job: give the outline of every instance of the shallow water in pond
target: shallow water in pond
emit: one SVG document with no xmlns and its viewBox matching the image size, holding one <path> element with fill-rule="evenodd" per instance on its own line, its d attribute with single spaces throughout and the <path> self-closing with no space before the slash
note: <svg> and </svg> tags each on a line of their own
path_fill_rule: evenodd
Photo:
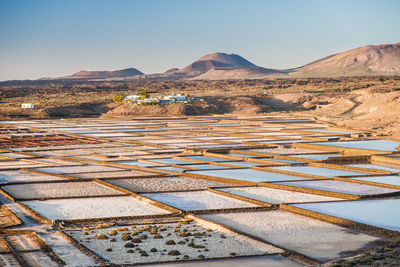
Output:
<svg viewBox="0 0 400 267">
<path fill-rule="evenodd" d="M 230 161 L 227 159 L 217 158 L 201 156 L 200 155 L 198 156 L 185 156 L 184 158 L 194 159 L 207 161 L 212 162 L 217 162 Z"/>
<path fill-rule="evenodd" d="M 281 166 L 277 167 L 270 167 L 268 168 L 286 171 L 295 172 L 306 174 L 322 176 L 328 177 L 343 176 L 351 176 L 366 175 L 367 173 L 349 171 L 336 169 L 321 168 L 317 167 L 307 166 Z"/>
<path fill-rule="evenodd" d="M 158 164 L 154 163 L 155 164 L 148 163 L 137 161 L 113 161 L 112 163 L 124 164 L 126 165 L 135 166 L 144 167 L 159 166 Z"/>
<path fill-rule="evenodd" d="M 269 172 L 265 171 L 261 171 L 250 169 L 230 169 L 226 170 L 221 170 L 199 171 L 188 171 L 188 173 L 192 173 L 196 174 L 212 176 L 223 178 L 235 179 L 238 180 L 256 182 L 267 181 L 265 182 L 280 181 L 307 180 L 307 178 L 291 175 Z"/>
<path fill-rule="evenodd" d="M 336 154 L 304 154 L 300 155 L 290 155 L 293 157 L 303 158 L 308 159 L 321 160 L 325 160 L 329 158 L 330 157 L 340 157 L 340 155 Z"/>
<path fill-rule="evenodd" d="M 362 168 L 372 169 L 388 171 L 395 173 L 396 173 L 400 172 L 400 166 L 397 166 L 397 169 L 396 166 L 391 167 L 378 165 L 372 164 L 351 164 L 347 166 L 350 166 Z"/>
<path fill-rule="evenodd" d="M 354 141 L 332 142 L 324 142 L 310 143 L 312 144 L 329 146 L 344 147 L 351 148 L 366 149 L 384 151 L 399 151 L 395 148 L 400 145 L 400 143 L 391 141 L 383 140 L 366 140 L 364 141 Z"/>
<path fill-rule="evenodd" d="M 381 200 L 371 200 L 353 201 L 331 202 L 318 203 L 298 204 L 292 204 L 292 206 L 298 207 L 317 212 L 342 218 L 361 223 L 396 231 L 400 231 L 400 212 L 397 211 L 400 204 L 400 199 L 383 199 Z"/>
<path fill-rule="evenodd" d="M 400 186 L 400 176 L 374 176 L 370 177 L 365 177 L 351 178 L 351 179 L 363 181 L 373 182 L 385 184 L 391 185 Z"/>
</svg>

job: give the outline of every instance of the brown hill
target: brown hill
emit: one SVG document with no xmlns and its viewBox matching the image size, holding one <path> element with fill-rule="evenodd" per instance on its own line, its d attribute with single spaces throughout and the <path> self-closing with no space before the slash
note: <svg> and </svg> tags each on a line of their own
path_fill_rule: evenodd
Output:
<svg viewBox="0 0 400 267">
<path fill-rule="evenodd" d="M 264 78 L 268 76 L 279 76 L 285 73 L 284 71 L 281 71 L 259 67 L 254 68 L 230 69 L 212 69 L 207 72 L 200 75 L 194 77 L 193 80 L 215 80 L 236 79 L 260 79 Z"/>
<path fill-rule="evenodd" d="M 134 68 L 130 68 L 126 69 L 113 71 L 89 71 L 83 70 L 68 76 L 61 77 L 60 79 L 96 79 L 115 78 L 119 78 L 138 75 L 142 75 L 143 73 L 138 70 Z"/>
<path fill-rule="evenodd" d="M 357 76 L 380 75 L 400 75 L 400 43 L 395 44 L 377 45 L 370 45 L 350 50 L 340 53 L 332 55 L 310 63 L 304 66 L 292 70 L 290 74 L 291 76 L 312 77 L 323 77 L 346 76 Z"/>
<path fill-rule="evenodd" d="M 229 69 L 252 68 L 257 68 L 257 66 L 238 55 L 234 54 L 229 54 L 217 52 L 218 53 L 208 54 L 202 57 L 194 62 L 176 72 L 179 73 L 183 73 L 189 75 L 198 75 L 206 72 L 213 69 Z"/>
</svg>

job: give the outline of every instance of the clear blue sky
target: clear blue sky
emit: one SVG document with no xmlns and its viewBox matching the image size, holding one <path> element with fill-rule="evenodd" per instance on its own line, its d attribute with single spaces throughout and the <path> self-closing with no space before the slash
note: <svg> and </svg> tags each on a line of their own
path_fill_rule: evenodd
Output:
<svg viewBox="0 0 400 267">
<path fill-rule="evenodd" d="M 392 0 L 221 0 L 65 0 L 0 0 L 0 80 L 19 79 L 33 79 L 43 77 L 52 77 L 70 74 L 83 69 L 90 70 L 111 70 L 134 67 L 146 73 L 162 72 L 173 67 L 183 67 L 207 53 L 218 52 L 236 53 L 258 65 L 271 68 L 289 68 L 303 65 L 318 58 L 349 49 L 369 44 L 395 43 L 400 41 L 400 1 Z"/>
</svg>

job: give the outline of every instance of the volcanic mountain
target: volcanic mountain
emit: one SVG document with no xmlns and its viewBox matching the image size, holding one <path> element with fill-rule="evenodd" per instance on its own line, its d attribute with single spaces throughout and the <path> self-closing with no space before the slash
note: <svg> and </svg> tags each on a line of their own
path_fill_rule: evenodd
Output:
<svg viewBox="0 0 400 267">
<path fill-rule="evenodd" d="M 240 56 L 235 54 L 229 54 L 216 52 L 218 53 L 208 54 L 204 56 L 192 63 L 181 69 L 176 72 L 179 73 L 183 73 L 189 75 L 196 75 L 204 73 L 212 69 L 229 69 L 252 68 L 257 68 L 257 66 Z"/>
<path fill-rule="evenodd" d="M 131 76 L 140 75 L 144 74 L 142 72 L 134 68 L 129 68 L 127 69 L 111 71 L 89 71 L 83 70 L 68 76 L 61 77 L 60 79 L 96 79 L 117 78 L 121 78 Z"/>
<path fill-rule="evenodd" d="M 340 53 L 332 55 L 310 63 L 304 66 L 291 70 L 290 76 L 315 77 L 353 76 L 386 75 L 400 75 L 400 42 L 395 44 L 374 45 L 370 45 L 357 48 Z"/>
</svg>

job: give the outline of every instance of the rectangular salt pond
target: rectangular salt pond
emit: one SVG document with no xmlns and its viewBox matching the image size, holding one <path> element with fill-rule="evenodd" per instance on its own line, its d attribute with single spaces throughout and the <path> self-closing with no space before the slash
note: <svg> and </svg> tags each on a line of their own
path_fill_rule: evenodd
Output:
<svg viewBox="0 0 400 267">
<path fill-rule="evenodd" d="M 198 179 L 186 177 L 164 177 L 160 178 L 146 178 L 124 179 L 120 179 L 104 180 L 109 183 L 137 193 L 154 192 L 179 191 L 196 190 L 200 190 L 205 189 L 211 187 L 215 187 L 232 186 L 232 184 L 221 182 Z"/>
<path fill-rule="evenodd" d="M 15 183 L 37 182 L 46 181 L 50 181 L 65 180 L 62 178 L 49 175 L 30 173 L 32 172 L 26 172 L 18 170 L 14 170 L 16 171 L 0 171 L 0 184 Z"/>
<path fill-rule="evenodd" d="M 369 182 L 373 182 L 390 185 L 399 186 L 400 188 L 400 176 L 396 176 L 380 176 L 364 177 L 350 178 L 356 180 Z"/>
<path fill-rule="evenodd" d="M 44 217 L 50 220 L 63 220 L 84 219 L 103 218 L 116 217 L 131 216 L 154 215 L 167 214 L 171 212 L 151 205 L 146 202 L 139 200 L 135 198 L 126 196 L 127 197 L 104 197 L 88 198 L 66 199 L 59 199 L 40 201 L 23 201 L 21 202 Z"/>
<path fill-rule="evenodd" d="M 400 165 L 396 166 L 388 166 L 373 164 L 351 164 L 346 166 L 349 166 L 361 168 L 373 169 L 380 170 L 388 171 L 394 173 L 399 173 L 400 171 Z"/>
<path fill-rule="evenodd" d="M 202 175 L 213 176 L 223 178 L 233 179 L 246 181 L 257 182 L 267 181 L 266 182 L 280 181 L 307 180 L 307 178 L 291 175 L 282 174 L 278 173 L 248 169 L 229 169 L 225 170 L 220 170 L 198 171 L 186 171 L 189 173 L 199 174 Z"/>
<path fill-rule="evenodd" d="M 257 237 L 280 247 L 289 249 L 318 260 L 324 262 L 337 258 L 344 257 L 360 253 L 360 250 L 368 249 L 371 242 L 379 241 L 378 238 L 318 220 L 279 210 L 274 210 L 270 211 L 209 214 L 200 215 L 207 219 L 227 226 Z M 305 204 L 295 204 L 298 205 L 307 205 Z M 329 203 L 337 203 L 335 202 L 326 202 Z"/>
<path fill-rule="evenodd" d="M 331 157 L 341 157 L 341 155 L 335 154 L 303 154 L 301 155 L 290 155 L 293 157 L 303 158 L 307 159 L 320 160 L 326 160 Z"/>
<path fill-rule="evenodd" d="M 150 161 L 158 163 L 168 164 L 181 165 L 194 164 L 193 162 L 185 161 L 180 160 L 172 158 L 161 158 L 157 159 L 152 159 L 148 161 Z"/>
<path fill-rule="evenodd" d="M 162 202 L 166 204 L 174 207 L 178 209 L 187 211 L 196 210 L 218 209 L 241 208 L 254 207 L 258 207 L 258 205 L 221 195 L 204 190 L 204 191 L 177 192 L 165 193 L 148 193 L 143 195 L 152 199 Z"/>
<path fill-rule="evenodd" d="M 286 163 L 290 164 L 303 163 L 303 162 L 291 160 L 282 159 L 268 158 L 260 158 L 258 159 L 265 160 L 275 162 Z"/>
<path fill-rule="evenodd" d="M 348 182 L 333 180 L 316 180 L 312 181 L 287 182 L 277 183 L 278 184 L 286 185 L 290 186 L 306 188 L 335 192 L 356 195 L 372 195 L 385 194 L 399 192 L 399 190 L 374 186 Z"/>
<path fill-rule="evenodd" d="M 116 163 L 121 164 L 133 166 L 144 167 L 150 167 L 157 166 L 161 166 L 160 164 L 154 163 L 155 164 L 144 162 L 138 161 L 134 161 L 129 160 L 125 161 L 112 161 L 112 163 Z"/>
<path fill-rule="evenodd" d="M 264 187 L 235 187 L 231 188 L 222 188 L 218 189 L 218 190 L 253 199 L 258 200 L 272 204 L 290 203 L 313 202 L 329 201 L 342 200 L 337 198 L 323 196 L 290 191 L 276 189 Z"/>
<path fill-rule="evenodd" d="M 89 196 L 119 195 L 123 194 L 121 192 L 106 186 L 97 183 L 91 182 L 65 182 L 63 183 L 54 183 L 32 184 L 22 184 L 16 185 L 2 186 L 2 189 L 14 197 L 18 199 L 40 199 L 51 198 L 70 197 Z"/>
<path fill-rule="evenodd" d="M 306 166 L 279 166 L 277 167 L 268 167 L 268 169 L 273 169 L 285 171 L 301 173 L 305 174 L 323 176 L 327 177 L 344 176 L 357 176 L 366 175 L 369 173 L 366 173 L 350 171 L 335 169 L 322 168 L 318 167 Z"/>
<path fill-rule="evenodd" d="M 213 162 L 218 162 L 229 161 L 228 159 L 218 158 L 211 157 L 207 157 L 199 155 L 200 156 L 186 156 L 183 158 L 194 159 L 206 161 Z"/>
<path fill-rule="evenodd" d="M 399 214 L 400 199 L 395 199 L 364 200 L 352 201 L 332 202 L 320 203 L 292 204 L 293 206 L 337 217 L 343 218 L 348 220 L 395 231 L 400 231 L 400 212 Z"/>
<path fill-rule="evenodd" d="M 130 266 L 142 263 L 172 261 L 168 266 L 177 264 L 180 260 L 185 266 L 190 263 L 181 255 L 187 255 L 189 259 L 198 259 L 201 253 L 206 259 L 215 258 L 222 258 L 233 257 L 233 252 L 238 256 L 246 256 L 282 253 L 281 249 L 251 239 L 233 232 L 211 223 L 198 220 L 194 222 L 188 222 L 182 226 L 178 223 L 143 225 L 136 225 L 132 228 L 128 227 L 124 228 L 113 227 L 100 229 L 95 229 L 89 232 L 73 230 L 66 231 L 66 233 L 84 246 L 107 260 L 109 264 L 120 266 Z M 137 250 L 130 254 L 125 246 L 128 242 L 121 237 L 129 233 L 133 239 L 145 235 L 149 237 L 136 244 L 136 249 L 141 249 L 147 253 L 145 257 Z M 201 233 L 201 238 L 197 238 L 192 242 L 203 248 L 199 252 L 199 248 L 188 246 L 189 242 L 184 234 L 183 227 L 189 235 L 189 233 Z M 151 230 L 163 229 L 158 235 L 164 238 L 153 238 L 150 234 Z M 113 237 L 116 241 L 112 242 L 108 239 L 99 239 L 94 237 L 102 235 Z M 179 250 L 180 256 L 168 255 L 169 250 Z M 175 245 L 165 245 L 167 239 L 174 240 Z M 122 230 L 119 234 L 112 236 L 111 233 L 117 232 L 117 230 Z M 197 263 L 206 264 L 210 264 L 203 261 L 197 261 Z M 152 248 L 156 248 L 156 251 L 151 251 Z M 291 261 L 283 261 L 287 264 Z M 106 249 L 111 247 L 111 251 Z M 168 250 L 163 251 L 164 248 Z"/>
<path fill-rule="evenodd" d="M 237 166 L 249 168 L 255 166 L 259 166 L 263 164 L 257 163 L 248 162 L 238 161 L 233 161 L 231 162 L 225 162 L 226 164 L 237 165 Z"/>
<path fill-rule="evenodd" d="M 122 170 L 120 169 L 106 166 L 96 165 L 85 165 L 83 166 L 74 166 L 52 167 L 36 168 L 35 170 L 41 171 L 44 172 L 57 174 L 66 173 L 71 173 L 69 174 L 76 173 L 95 172 L 114 171 Z"/>
<path fill-rule="evenodd" d="M 363 141 L 353 141 L 331 142 L 324 142 L 310 143 L 312 144 L 328 146 L 341 147 L 349 148 L 366 149 L 384 151 L 399 151 L 395 148 L 400 145 L 400 143 L 391 141 L 383 140 L 365 140 Z"/>
</svg>

